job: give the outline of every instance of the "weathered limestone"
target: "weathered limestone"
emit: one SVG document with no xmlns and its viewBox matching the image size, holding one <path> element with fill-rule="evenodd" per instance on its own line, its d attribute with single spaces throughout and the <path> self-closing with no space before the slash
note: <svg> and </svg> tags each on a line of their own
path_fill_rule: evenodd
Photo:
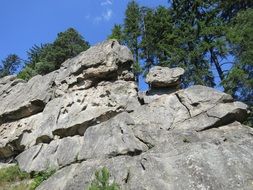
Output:
<svg viewBox="0 0 253 190">
<path fill-rule="evenodd" d="M 25 148 L 29 146 L 29 138 L 25 138 L 38 126 L 41 119 L 42 119 L 41 114 L 38 114 L 33 116 L 19 120 L 14 122 L 2 124 L 0 127 L 0 137 L 1 135 L 0 142 L 0 158 L 8 158 L 14 155 L 14 156 L 22 152 Z"/>
<path fill-rule="evenodd" d="M 124 46 L 119 45 L 118 41 L 112 40 L 107 41 L 97 45 L 80 54 L 74 58 L 70 59 L 63 63 L 60 69 L 56 79 L 56 83 L 58 87 L 57 93 L 60 94 L 67 92 L 73 89 L 75 90 L 78 89 L 82 90 L 91 87 L 100 81 L 105 80 L 120 79 L 133 81 L 134 79 L 133 73 L 129 72 L 131 66 L 133 62 L 133 57 L 129 49 Z"/>
<path fill-rule="evenodd" d="M 0 96 L 0 124 L 7 122 L 14 121 L 27 117 L 40 112 L 44 109 L 45 105 L 54 97 L 54 87 L 53 89 L 54 83 L 55 73 L 53 72 L 49 74 L 44 76 L 39 75 L 34 77 L 27 83 L 20 82 L 14 86 L 6 92 Z"/>
<path fill-rule="evenodd" d="M 180 68 L 170 68 L 164 67 L 156 66 L 152 68 L 151 68 L 146 78 L 146 82 L 151 85 L 151 88 L 158 88 L 169 87 L 173 87 L 179 85 L 180 81 L 179 82 L 180 77 L 184 74 L 184 69 Z"/>
<path fill-rule="evenodd" d="M 82 91 L 76 91 L 50 101 L 46 106 L 42 114 L 41 124 L 27 137 L 32 141 L 31 144 L 36 144 L 41 142 L 48 143 L 56 137 L 58 136 L 62 138 L 64 137 L 78 135 L 83 135 L 87 128 L 93 125 L 106 121 L 112 117 L 124 111 L 133 111 L 134 108 L 139 105 L 137 97 L 136 85 L 130 81 L 120 81 L 122 80 L 113 83 L 109 82 L 101 82 L 95 87 Z"/>
<path fill-rule="evenodd" d="M 216 129 L 212 129 L 207 133 L 201 133 L 193 134 L 189 133 L 185 135 L 181 133 L 173 134 L 164 141 L 153 148 L 149 151 L 135 157 L 125 156 L 120 156 L 109 159 L 95 159 L 89 160 L 69 166 L 60 170 L 48 180 L 43 183 L 38 189 L 45 190 L 51 187 L 64 190 L 70 189 L 81 190 L 87 188 L 94 177 L 94 171 L 104 166 L 111 170 L 112 178 L 124 189 L 138 190 L 141 189 L 166 189 L 170 190 L 177 189 L 230 189 L 234 190 L 239 189 L 252 189 L 253 162 L 252 157 L 252 129 L 241 126 L 238 122 L 233 124 Z M 238 142 L 238 137 L 242 138 Z"/>
<path fill-rule="evenodd" d="M 44 76 L 36 76 L 27 82 L 18 79 L 14 76 L 10 76 L 0 79 L 0 168 L 2 163 L 16 160 L 23 171 L 31 172 L 52 169 L 58 170 L 54 175 L 40 185 L 39 190 L 53 189 L 58 190 L 79 190 L 87 189 L 94 176 L 96 170 L 105 166 L 110 170 L 111 176 L 120 186 L 122 190 L 161 189 L 167 190 L 226 189 L 236 190 L 247 189 L 252 189 L 253 169 L 253 129 L 241 124 L 247 116 L 247 106 L 243 103 L 234 101 L 231 96 L 215 89 L 198 85 L 179 90 L 180 78 L 185 71 L 179 67 L 173 69 L 158 67 L 153 67 L 147 77 L 147 81 L 151 87 L 147 94 L 138 92 L 131 69 L 133 57 L 129 50 L 114 40 L 109 40 L 92 47 L 79 55 L 63 63 L 60 69 Z"/>
<path fill-rule="evenodd" d="M 21 169 L 27 172 L 48 170 L 46 169 L 60 168 L 68 165 L 72 163 L 78 162 L 89 159 L 104 158 L 110 158 L 121 155 L 137 155 L 143 152 L 148 150 L 148 148 L 145 144 L 135 137 L 131 127 L 134 124 L 132 119 L 127 112 L 119 114 L 119 115 L 108 121 L 92 127 L 88 128 L 83 137 L 79 136 L 69 137 L 53 141 L 49 144 L 40 144 L 33 147 L 27 150 L 22 153 L 16 158 Z"/>
<path fill-rule="evenodd" d="M 66 138 L 53 141 L 49 144 L 39 144 L 30 148 L 27 150 L 18 155 L 17 159 L 19 166 L 22 170 L 27 172 L 38 171 L 42 171 L 50 169 L 57 169 L 61 167 L 66 166 L 77 161 L 77 157 L 79 152 L 80 152 L 80 148 L 82 144 L 82 139 L 79 135 L 74 137 L 66 137 Z"/>
<path fill-rule="evenodd" d="M 171 94 L 179 90 L 180 88 L 180 82 L 181 76 L 185 73 L 184 69 L 178 67 L 174 68 L 163 67 L 159 66 L 154 66 L 153 69 L 152 67 L 146 77 L 146 83 L 148 83 L 150 88 L 145 94 L 139 94 L 139 97 L 141 101 L 145 104 L 147 104 L 158 98 L 159 98 L 160 95 L 167 94 Z"/>
<path fill-rule="evenodd" d="M 37 145 L 35 149 L 29 149 L 18 156 L 17 159 L 21 168 L 28 172 L 45 170 L 49 168 L 58 168 L 64 166 L 58 163 L 60 155 L 64 155 L 64 151 L 58 152 L 56 147 L 60 146 L 68 136 L 74 136 L 73 139 L 75 143 L 73 151 L 68 153 L 69 158 L 65 165 L 68 165 L 74 162 L 90 159 L 105 158 L 110 158 L 119 155 L 134 155 L 144 152 L 167 139 L 169 134 L 167 130 L 175 130 L 202 131 L 211 128 L 216 128 L 234 121 L 240 121 L 247 113 L 247 107 L 244 103 L 233 102 L 230 96 L 207 87 L 197 86 L 184 92 L 184 90 L 180 91 L 176 94 L 164 95 L 147 105 L 140 106 L 134 110 L 131 114 L 123 113 L 110 119 L 111 115 L 107 120 L 99 121 L 101 124 L 96 125 L 96 122 L 92 123 L 90 119 L 87 121 L 86 117 L 96 119 L 96 115 L 101 111 L 92 112 L 92 117 L 89 113 L 88 105 L 82 115 L 82 109 L 79 108 L 80 116 L 76 117 L 74 115 L 61 123 L 60 121 L 55 121 L 56 126 L 47 127 L 50 123 L 46 116 L 43 117 L 45 125 L 41 125 L 39 129 L 41 133 L 36 130 L 28 135 L 37 137 L 37 143 L 42 142 L 46 143 L 52 141 L 49 145 L 43 144 L 41 149 L 41 144 Z M 77 114 L 78 109 L 74 106 L 74 110 L 69 109 L 68 116 L 73 113 Z M 202 93 L 191 94 L 194 88 L 201 90 Z M 60 101 L 56 101 L 59 102 L 53 106 L 56 111 L 56 106 L 62 107 Z M 191 107 L 192 104 L 198 104 L 198 111 L 193 109 L 197 107 Z M 53 115 L 53 110 L 48 112 L 46 108 L 44 113 L 50 113 L 49 116 Z M 64 139 L 54 140 L 54 135 Z M 191 103 L 189 96 L 196 101 Z M 213 94 L 213 96 L 204 95 L 204 93 Z M 31 154 L 36 155 L 36 159 L 32 158 Z M 83 138 L 79 137 L 73 135 L 80 135 L 85 137 Z M 82 125 L 76 122 L 82 120 Z M 189 99 L 182 99 L 183 95 Z M 103 104 L 99 104 L 102 111 Z M 111 102 L 107 98 L 105 102 Z M 68 122 L 75 122 L 75 125 Z M 117 91 L 118 96 L 121 93 Z M 61 118 L 61 114 L 57 119 Z M 75 98 L 70 99 L 75 101 Z"/>
<path fill-rule="evenodd" d="M 2 78 L 0 78 L 0 87 L 4 85 L 8 84 L 17 79 L 16 76 L 17 75 L 8 75 L 10 76 L 6 76 Z"/>
</svg>

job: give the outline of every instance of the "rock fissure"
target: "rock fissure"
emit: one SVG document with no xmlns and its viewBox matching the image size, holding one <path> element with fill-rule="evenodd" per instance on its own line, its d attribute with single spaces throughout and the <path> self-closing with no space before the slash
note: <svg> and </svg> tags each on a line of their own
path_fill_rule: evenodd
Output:
<svg viewBox="0 0 253 190">
<path fill-rule="evenodd" d="M 154 145 L 151 143 L 146 141 L 135 135 L 136 138 L 148 147 L 148 149 L 152 149 L 155 145 Z"/>
<path fill-rule="evenodd" d="M 126 178 L 124 180 L 125 184 L 127 184 L 130 178 L 130 170 L 128 170 Z"/>
<path fill-rule="evenodd" d="M 35 160 L 37 158 L 43 147 L 43 144 L 41 144 L 40 147 L 34 155 L 33 154 L 32 160 Z"/>
<path fill-rule="evenodd" d="M 136 149 L 132 151 L 128 151 L 125 153 L 110 153 L 112 154 L 108 155 L 108 158 L 113 158 L 121 156 L 128 156 L 133 157 L 141 155 L 143 152 L 144 151 Z"/>
<path fill-rule="evenodd" d="M 110 111 L 96 118 L 94 118 L 91 120 L 84 122 L 86 123 L 78 124 L 77 125 L 67 128 L 63 128 L 54 130 L 52 133 L 54 136 L 58 136 L 61 138 L 69 137 L 77 135 L 83 136 L 85 132 L 88 128 L 96 125 L 100 123 L 105 122 L 110 119 L 123 112 L 124 111 Z"/>
<path fill-rule="evenodd" d="M 178 93 L 175 93 L 175 94 L 179 101 L 186 109 L 190 118 L 192 117 L 191 114 L 190 109 L 184 104 L 182 99 Z"/>
<path fill-rule="evenodd" d="M 200 132 L 214 128 L 217 128 L 221 126 L 228 125 L 236 121 L 237 121 L 235 114 L 231 113 L 229 113 L 222 117 L 222 118 L 208 114 L 208 112 L 206 112 L 207 116 L 210 117 L 217 119 L 218 119 L 213 125 L 209 126 L 206 127 L 200 130 L 197 130 L 197 132 Z"/>
<path fill-rule="evenodd" d="M 4 114 L 0 116 L 0 125 L 6 123 L 13 122 L 22 119 L 27 118 L 33 115 L 35 115 L 39 113 L 43 112 L 43 110 L 45 106 L 41 101 L 37 100 L 30 102 L 30 105 L 28 105 L 20 107 L 20 109 L 15 111 L 4 113 Z M 32 113 L 32 114 L 30 113 L 31 111 Z"/>
</svg>

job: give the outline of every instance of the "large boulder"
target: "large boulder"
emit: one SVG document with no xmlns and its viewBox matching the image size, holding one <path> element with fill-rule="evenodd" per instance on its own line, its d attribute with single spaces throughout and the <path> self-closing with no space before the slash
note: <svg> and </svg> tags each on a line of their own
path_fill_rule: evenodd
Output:
<svg viewBox="0 0 253 190">
<path fill-rule="evenodd" d="M 151 85 L 151 88 L 156 88 L 169 87 L 173 87 L 179 85 L 180 81 L 180 77 L 185 73 L 184 69 L 178 67 L 174 68 L 163 67 L 159 66 L 154 66 L 156 67 L 151 68 L 146 78 L 146 82 Z"/>
</svg>

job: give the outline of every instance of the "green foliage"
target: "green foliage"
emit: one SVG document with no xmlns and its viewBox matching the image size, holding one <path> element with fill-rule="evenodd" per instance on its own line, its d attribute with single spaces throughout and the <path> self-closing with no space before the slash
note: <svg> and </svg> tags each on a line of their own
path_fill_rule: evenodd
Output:
<svg viewBox="0 0 253 190">
<path fill-rule="evenodd" d="M 223 65 L 223 61 L 231 56 L 231 50 L 230 41 L 227 36 L 231 29 L 231 22 L 238 12 L 248 10 L 253 4 L 251 1 L 243 1 L 239 0 L 233 1 L 209 0 L 170 0 L 171 6 L 169 8 L 161 6 L 155 9 L 151 9 L 146 7 L 140 7 L 136 1 L 131 1 L 128 5 L 125 14 L 125 18 L 123 27 L 124 41 L 134 54 L 136 63 L 141 59 L 145 61 L 144 72 L 146 72 L 154 65 L 159 65 L 173 67 L 179 66 L 184 68 L 186 71 L 183 81 L 185 87 L 196 84 L 204 85 L 212 87 L 216 85 L 214 81 L 214 73 L 218 73 L 219 81 L 225 80 L 228 73 L 227 69 Z M 239 23 L 245 26 L 250 23 L 247 18 L 245 21 Z M 252 48 L 248 48 L 245 57 L 249 60 L 249 53 Z M 223 83 L 219 83 L 224 87 L 226 92 L 230 89 Z M 115 26 L 114 31 L 120 31 Z M 247 17 L 244 14 L 242 18 Z M 242 35 L 236 34 L 237 37 Z M 249 47 L 253 47 L 251 43 Z"/>
<path fill-rule="evenodd" d="M 232 68 L 227 77 L 223 82 L 224 84 L 231 91 L 229 91 L 234 97 L 239 96 L 246 100 L 253 102 L 252 95 L 253 97 L 253 38 L 253 9 L 248 9 L 247 11 L 243 11 L 238 13 L 237 17 L 234 18 L 230 32 L 228 35 L 232 46 L 232 51 L 235 58 L 235 63 Z"/>
<path fill-rule="evenodd" d="M 136 1 L 131 1 L 128 5 L 125 13 L 124 28 L 124 30 L 123 30 L 126 43 L 132 52 L 135 58 L 135 61 L 138 62 L 139 58 L 139 39 L 141 35 L 141 19 L 140 8 Z"/>
<path fill-rule="evenodd" d="M 139 63 L 134 63 L 133 66 L 133 71 L 136 76 L 137 76 L 142 73 L 142 69 Z"/>
<path fill-rule="evenodd" d="M 89 44 L 83 38 L 75 29 L 70 28 L 64 32 L 58 33 L 56 40 L 52 43 L 47 44 L 35 45 L 27 52 L 28 58 L 25 68 L 19 73 L 18 77 L 19 77 L 25 80 L 28 80 L 35 75 L 38 74 L 44 75 L 50 72 L 60 68 L 60 66 L 64 61 L 77 55 L 81 52 L 86 50 L 89 48 Z"/>
<path fill-rule="evenodd" d="M 110 36 L 108 36 L 108 39 L 116 39 L 120 44 L 124 44 L 124 38 L 122 28 L 122 26 L 120 25 L 115 24 L 112 30 L 112 32 Z"/>
<path fill-rule="evenodd" d="M 30 181 L 26 180 L 18 182 L 10 182 L 2 184 L 0 184 L 0 189 L 3 190 L 29 190 L 30 188 Z"/>
<path fill-rule="evenodd" d="M 14 186 L 12 186 L 14 187 L 10 189 L 12 190 L 29 190 L 30 188 L 30 184 L 25 183 L 21 183 L 19 184 L 18 184 Z"/>
<path fill-rule="evenodd" d="M 18 166 L 14 165 L 16 166 L 12 166 L 5 168 L 1 169 L 0 172 L 0 183 L 7 182 L 20 181 L 25 179 L 29 179 L 29 174 L 25 173 L 26 172 L 21 172 Z"/>
<path fill-rule="evenodd" d="M 253 34 L 253 9 L 247 9 L 246 11 L 242 11 L 238 13 L 236 17 L 232 20 L 231 24 L 231 29 L 229 30 L 228 37 L 230 40 L 232 51 L 235 61 L 232 67 L 227 76 L 223 82 L 223 84 L 227 90 L 227 92 L 231 94 L 235 99 L 243 101 L 249 105 L 252 111 L 253 104 Z M 252 112 L 247 121 L 247 125 L 253 126 L 253 114 Z"/>
<path fill-rule="evenodd" d="M 179 50 L 180 54 L 176 56 L 177 58 L 176 62 L 183 66 L 186 69 L 185 82 L 187 85 L 198 84 L 210 86 L 214 86 L 214 78 L 213 73 L 211 69 L 213 65 L 214 66 L 221 81 L 224 77 L 224 73 L 221 67 L 220 60 L 227 52 L 226 48 L 226 43 L 223 39 L 224 34 L 224 30 L 221 18 L 217 17 L 218 11 L 214 5 L 214 1 L 210 0 L 210 1 L 199 0 L 199 1 L 192 0 L 188 1 L 184 0 L 172 1 L 172 9 L 173 23 L 175 23 L 174 30 L 177 34 L 176 43 L 174 46 L 182 50 Z"/>
<path fill-rule="evenodd" d="M 221 15 L 223 19 L 230 21 L 232 18 L 236 17 L 237 13 L 243 10 L 243 11 L 253 7 L 253 1 L 251 0 L 230 0 L 222 1 L 224 0 L 219 0 L 219 7 L 221 11 L 222 9 Z"/>
<path fill-rule="evenodd" d="M 33 181 L 30 186 L 30 190 L 35 190 L 42 182 L 46 180 L 55 173 L 55 170 L 50 170 L 46 171 L 40 172 L 34 174 L 33 177 Z"/>
<path fill-rule="evenodd" d="M 21 59 L 15 54 L 12 54 L 8 55 L 3 61 L 2 59 L 2 64 L 0 66 L 0 78 L 8 75 L 14 74 L 19 66 L 20 66 L 21 62 Z"/>
<path fill-rule="evenodd" d="M 120 189 L 118 185 L 114 182 L 110 184 L 109 180 L 110 176 L 110 174 L 107 168 L 104 167 L 102 170 L 96 171 L 95 176 L 96 177 L 91 184 L 88 190 L 118 190 Z"/>
<path fill-rule="evenodd" d="M 142 19 L 143 17 L 142 24 L 142 35 L 141 48 L 142 52 L 141 54 L 141 58 L 145 59 L 145 68 L 148 72 L 151 66 L 159 64 L 160 65 L 164 65 L 167 63 L 170 56 L 166 53 L 168 46 L 167 44 L 171 44 L 171 39 L 169 38 L 173 38 L 172 19 L 171 15 L 167 8 L 161 6 L 154 10 L 147 8 L 143 7 L 142 10 Z"/>
<path fill-rule="evenodd" d="M 54 63 L 56 65 L 56 69 L 58 69 L 63 62 L 69 58 L 71 58 L 77 55 L 81 52 L 86 50 L 90 47 L 89 46 L 88 42 L 84 41 L 82 36 L 74 29 L 73 28 L 69 28 L 67 31 L 59 33 L 57 37 L 52 46 L 52 49 L 50 49 L 50 53 L 52 54 L 47 54 L 47 61 L 50 62 Z"/>
<path fill-rule="evenodd" d="M 17 165 L 13 166 L 12 166 L 5 168 L 0 169 L 0 189 L 3 190 L 25 190 L 29 189 L 29 184 L 30 176 L 28 173 L 20 171 L 20 170 Z"/>
<path fill-rule="evenodd" d="M 36 70 L 32 68 L 28 65 L 16 76 L 19 78 L 27 81 L 34 76 L 38 74 Z"/>
<path fill-rule="evenodd" d="M 35 190 L 43 181 L 47 180 L 50 176 L 54 174 L 55 172 L 54 170 L 50 170 L 42 172 L 34 173 L 36 174 L 31 175 L 28 173 L 20 171 L 19 167 L 16 164 L 15 166 L 11 166 L 6 168 L 0 169 L 0 189 L 9 190 L 9 189 L 16 190 Z M 29 182 L 32 181 L 31 183 Z"/>
</svg>

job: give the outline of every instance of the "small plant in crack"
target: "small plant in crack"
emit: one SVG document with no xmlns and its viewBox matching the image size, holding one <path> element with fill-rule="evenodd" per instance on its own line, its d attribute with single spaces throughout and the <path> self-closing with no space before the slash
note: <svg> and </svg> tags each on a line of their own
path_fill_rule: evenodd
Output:
<svg viewBox="0 0 253 190">
<path fill-rule="evenodd" d="M 92 182 L 90 186 L 87 190 L 120 190 L 119 185 L 114 182 L 110 183 L 110 174 L 108 169 L 104 167 L 102 169 L 95 172 L 95 178 Z"/>
<path fill-rule="evenodd" d="M 50 170 L 39 172 L 35 172 L 37 173 L 32 174 L 33 182 L 31 184 L 30 190 L 35 190 L 42 182 L 46 180 L 50 177 L 55 173 L 55 170 L 51 169 L 48 169 Z"/>
</svg>

